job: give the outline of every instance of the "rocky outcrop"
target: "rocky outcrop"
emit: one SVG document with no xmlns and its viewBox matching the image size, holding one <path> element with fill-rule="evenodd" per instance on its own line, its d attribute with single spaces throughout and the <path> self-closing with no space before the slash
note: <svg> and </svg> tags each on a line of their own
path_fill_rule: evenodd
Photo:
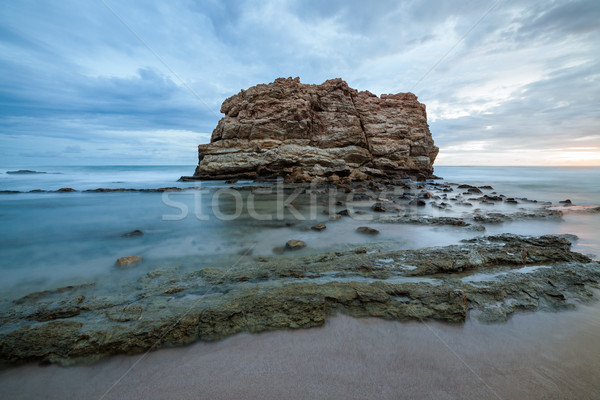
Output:
<svg viewBox="0 0 600 400">
<path fill-rule="evenodd" d="M 489 322 L 505 321 L 511 314 L 521 311 L 570 309 L 576 304 L 593 301 L 600 282 L 600 264 L 583 255 L 571 251 L 568 238 L 561 236 L 528 237 L 505 234 L 465 240 L 458 245 L 412 250 L 385 250 L 372 245 L 339 251 L 284 258 L 280 255 L 226 268 L 199 266 L 185 272 L 178 266 L 153 270 L 135 280 L 122 279 L 119 286 L 110 290 L 101 282 L 69 286 L 32 293 L 13 300 L 0 298 L 0 367 L 34 361 L 68 364 L 93 361 L 108 355 L 126 353 L 140 353 L 160 347 L 184 344 L 199 340 L 215 340 L 240 332 L 259 332 L 268 330 L 306 328 L 323 325 L 328 317 L 339 312 L 356 317 L 375 317 L 402 321 L 435 319 L 460 323 L 470 316 Z"/>
<path fill-rule="evenodd" d="M 199 145 L 199 163 L 194 175 L 194 179 L 249 179 L 283 177 L 293 181 L 309 181 L 315 178 L 327 178 L 331 181 L 346 180 L 364 180 L 371 177 L 396 178 L 424 178 L 431 176 L 438 149 L 434 144 L 428 127 L 425 107 L 413 93 L 384 94 L 379 97 L 367 91 L 358 92 L 341 79 L 329 80 L 320 85 L 302 84 L 298 78 L 278 78 L 273 83 L 254 86 L 227 99 L 222 103 L 221 112 L 225 114 L 213 132 L 210 144 Z"/>
</svg>

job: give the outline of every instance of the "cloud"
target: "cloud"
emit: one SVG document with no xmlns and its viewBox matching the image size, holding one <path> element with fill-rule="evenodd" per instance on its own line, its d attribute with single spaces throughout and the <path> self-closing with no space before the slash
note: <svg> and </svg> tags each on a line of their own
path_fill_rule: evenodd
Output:
<svg viewBox="0 0 600 400">
<path fill-rule="evenodd" d="M 244 88 L 283 76 L 300 76 L 303 82 L 320 83 L 332 77 L 343 77 L 352 87 L 380 94 L 413 89 L 427 106 L 432 133 L 441 149 L 439 163 L 487 163 L 485 154 L 498 153 L 497 162 L 518 163 L 528 154 L 527 163 L 548 163 L 560 153 L 587 153 L 580 158 L 593 161 L 600 145 L 599 122 L 600 66 L 595 55 L 600 53 L 600 4 L 596 1 L 567 1 L 515 0 L 485 3 L 468 0 L 453 2 L 341 1 L 193 1 L 189 0 L 116 2 L 82 2 L 71 0 L 50 3 L 25 0 L 4 4 L 0 23 L 0 157 L 12 163 L 27 163 L 36 158 L 48 162 L 120 163 L 123 159 L 144 163 L 195 163 L 195 145 L 207 141 L 220 116 L 220 102 Z M 476 24 L 494 3 L 492 11 Z"/>
</svg>

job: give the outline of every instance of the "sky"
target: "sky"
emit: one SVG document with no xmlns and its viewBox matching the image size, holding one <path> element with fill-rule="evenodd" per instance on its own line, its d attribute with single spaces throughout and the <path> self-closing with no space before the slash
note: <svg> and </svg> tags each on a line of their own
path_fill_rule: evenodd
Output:
<svg viewBox="0 0 600 400">
<path fill-rule="evenodd" d="M 0 164 L 5 166 L 64 165 L 197 164 L 196 145 L 207 142 L 221 115 L 219 111 L 222 101 L 245 88 L 281 77 L 299 77 L 303 83 L 320 83 L 339 76 L 354 88 L 379 94 L 413 91 L 427 107 L 430 129 L 440 152 L 435 165 L 600 165 L 600 1 L 496 0 L 430 1 L 299 0 L 279 1 L 108 0 L 16 1 L 1 0 L 0 7 Z"/>
</svg>

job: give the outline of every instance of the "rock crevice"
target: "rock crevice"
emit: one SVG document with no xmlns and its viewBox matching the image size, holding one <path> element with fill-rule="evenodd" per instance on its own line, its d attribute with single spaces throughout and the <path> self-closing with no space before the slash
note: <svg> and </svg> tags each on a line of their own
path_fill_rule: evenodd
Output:
<svg viewBox="0 0 600 400">
<path fill-rule="evenodd" d="M 307 181 L 317 178 L 325 179 L 334 176 L 358 180 L 376 177 L 394 179 L 411 177 L 421 179 L 431 176 L 438 149 L 434 144 L 428 127 L 425 107 L 412 92 L 377 96 L 367 91 L 360 92 L 351 88 L 341 79 L 329 80 L 320 85 L 302 84 L 298 78 L 280 78 L 269 84 L 261 84 L 242 91 L 224 101 L 220 111 L 225 114 L 211 135 L 211 143 L 198 146 L 199 161 L 193 179 L 252 179 L 282 177 L 297 181 Z"/>
</svg>

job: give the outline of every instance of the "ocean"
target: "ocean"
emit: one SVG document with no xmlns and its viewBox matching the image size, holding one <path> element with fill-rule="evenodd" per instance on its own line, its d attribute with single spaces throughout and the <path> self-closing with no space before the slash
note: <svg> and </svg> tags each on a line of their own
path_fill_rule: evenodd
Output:
<svg viewBox="0 0 600 400">
<path fill-rule="evenodd" d="M 486 324 L 469 317 L 463 325 L 438 322 L 404 322 L 332 316 L 323 328 L 236 335 L 217 342 L 205 342 L 133 356 L 116 356 L 90 366 L 40 368 L 32 364 L 0 372 L 0 387 L 7 397 L 90 398 L 161 398 L 168 389 L 171 398 L 188 398 L 201 392 L 212 398 L 265 398 L 277 393 L 292 398 L 323 397 L 364 397 L 395 398 L 399 392 L 413 398 L 598 398 L 600 358 L 600 304 L 596 302 L 560 312 L 518 312 L 503 324 Z M 259 186 L 251 182 L 177 182 L 178 177 L 191 174 L 195 166 L 150 166 L 26 167 L 47 174 L 5 174 L 16 167 L 0 167 L 0 191 L 20 191 L 0 194 L 0 293 L 4 301 L 36 291 L 80 283 L 99 282 L 109 291 L 162 266 L 184 269 L 207 267 L 222 268 L 273 254 L 271 250 L 291 239 L 303 240 L 309 246 L 296 254 L 348 248 L 351 243 L 402 249 L 456 244 L 462 239 L 505 232 L 532 235 L 571 233 L 579 237 L 573 248 L 598 260 L 600 253 L 600 213 L 566 213 L 562 220 L 526 220 L 487 225 L 485 232 L 447 226 L 367 223 L 382 232 L 374 237 L 354 233 L 355 227 L 366 222 L 346 217 L 327 225 L 327 231 L 316 234 L 308 228 L 315 223 L 328 221 L 321 203 L 315 213 L 311 205 L 290 197 L 297 214 L 286 210 L 279 216 L 276 194 L 238 210 L 234 187 Z M 498 167 L 438 167 L 434 173 L 450 182 L 492 186 L 496 192 L 511 197 L 556 203 L 569 199 L 575 205 L 600 206 L 600 168 Z M 189 189 L 179 192 L 84 192 L 96 188 L 156 189 L 166 187 Z M 115 266 L 117 257 L 140 255 L 145 261 L 134 268 L 122 269 Z M 418 213 L 435 216 L 461 216 L 464 210 L 438 211 L 426 206 Z M 527 209 L 529 202 L 520 199 L 518 207 Z M 138 236 L 122 236 L 135 230 L 144 232 Z M 61 188 L 74 188 L 76 192 L 54 192 Z"/>
<path fill-rule="evenodd" d="M 236 261 L 245 252 L 254 256 L 271 255 L 272 249 L 290 239 L 305 240 L 308 244 L 307 252 L 340 249 L 350 244 L 380 242 L 395 248 L 414 248 L 452 244 L 470 236 L 508 232 L 532 235 L 563 233 L 577 234 L 581 239 L 574 245 L 576 250 L 597 257 L 600 253 L 600 214 L 567 214 L 561 224 L 554 221 L 515 221 L 488 227 L 485 233 L 459 231 L 455 229 L 417 226 L 377 225 L 382 234 L 373 239 L 354 232 L 355 221 L 344 219 L 328 226 L 328 234 L 314 241 L 306 228 L 323 220 L 323 215 L 310 211 L 305 204 L 296 204 L 299 215 L 286 213 L 281 220 L 273 211 L 276 201 L 264 201 L 255 206 L 257 214 L 271 216 L 270 220 L 253 218 L 246 207 L 236 217 L 235 196 L 226 189 L 233 185 L 222 182 L 177 182 L 180 176 L 193 174 L 194 166 L 31 166 L 26 169 L 45 172 L 41 174 L 5 174 L 6 171 L 22 169 L 5 166 L 0 169 L 0 191 L 18 191 L 23 193 L 0 193 L 0 289 L 6 296 L 92 279 L 129 276 L 133 278 L 162 264 L 173 263 L 196 265 L 199 258 L 207 264 L 225 265 Z M 498 167 L 441 167 L 435 167 L 435 174 L 450 182 L 493 186 L 497 193 L 555 203 L 569 198 L 575 205 L 600 205 L 600 168 Z M 101 193 L 84 191 L 99 188 L 155 189 L 164 187 L 201 188 L 179 192 L 119 192 Z M 137 255 L 144 257 L 144 265 L 136 271 L 124 273 L 115 267 L 116 258 Z M 62 188 L 73 188 L 76 192 L 29 192 L 33 190 L 55 191 Z M 121 236 L 135 230 L 142 230 L 144 235 L 132 237 Z M 252 185 L 252 182 L 236 182 L 237 186 Z"/>
</svg>

